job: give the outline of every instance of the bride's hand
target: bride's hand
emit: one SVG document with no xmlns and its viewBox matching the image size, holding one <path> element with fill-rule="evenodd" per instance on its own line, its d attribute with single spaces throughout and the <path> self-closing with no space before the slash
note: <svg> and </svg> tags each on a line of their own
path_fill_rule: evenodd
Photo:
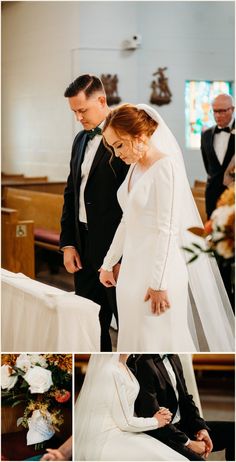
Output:
<svg viewBox="0 0 236 462">
<path fill-rule="evenodd" d="M 170 423 L 172 418 L 172 414 L 169 410 L 169 409 L 162 407 L 160 410 L 155 413 L 153 417 L 154 417 L 157 419 L 159 426 L 158 424 L 158 428 L 160 428 Z"/>
<path fill-rule="evenodd" d="M 169 308 L 170 308 L 170 304 L 168 298 L 167 291 L 163 290 L 160 291 L 149 288 L 148 288 L 147 292 L 145 296 L 144 301 L 149 301 L 147 300 L 151 299 L 151 310 L 153 314 L 159 315 L 163 313 Z"/>
<path fill-rule="evenodd" d="M 100 275 L 100 281 L 104 286 L 110 288 L 108 287 L 116 286 L 116 281 L 113 274 L 113 271 L 107 271 L 102 268 L 99 269 Z"/>
</svg>

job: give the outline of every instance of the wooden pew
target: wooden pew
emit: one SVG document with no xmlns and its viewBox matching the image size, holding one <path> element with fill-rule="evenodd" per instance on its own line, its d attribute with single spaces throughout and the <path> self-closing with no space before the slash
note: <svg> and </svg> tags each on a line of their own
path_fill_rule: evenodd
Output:
<svg viewBox="0 0 236 462">
<path fill-rule="evenodd" d="M 23 174 L 7 174 L 3 172 L 2 171 L 1 176 L 2 181 L 6 181 L 25 182 L 23 183 L 32 182 L 44 182 L 48 181 L 48 177 L 46 176 L 26 176 Z"/>
<path fill-rule="evenodd" d="M 203 197 L 194 197 L 195 202 L 197 207 L 202 220 L 203 224 L 205 224 L 207 220 L 207 217 L 205 205 L 205 198 Z"/>
<path fill-rule="evenodd" d="M 3 172 L 1 172 L 1 180 L 12 180 L 12 181 L 14 180 L 19 181 L 24 179 L 24 175 L 22 174 L 10 174 Z"/>
<path fill-rule="evenodd" d="M 196 197 L 201 197 L 205 198 L 205 189 L 200 187 L 195 187 L 191 188 L 193 196 Z"/>
<path fill-rule="evenodd" d="M 204 354 L 200 353 L 202 354 L 194 354 L 193 357 L 193 364 L 194 370 L 201 370 L 199 371 L 208 370 L 215 370 L 230 371 L 234 371 L 235 365 L 235 359 L 234 354 Z"/>
<path fill-rule="evenodd" d="M 16 273 L 21 272 L 27 276 L 34 278 L 35 276 L 35 265 L 34 242 L 34 225 L 32 220 L 23 220 L 19 219 L 18 211 L 10 208 L 2 208 L 1 215 L 1 228 L 2 250 L 2 267 L 8 270 Z"/>
<path fill-rule="evenodd" d="M 206 187 L 206 183 L 205 181 L 195 180 L 194 183 L 194 187 L 198 188 L 202 188 L 205 189 Z"/>
<path fill-rule="evenodd" d="M 7 187 L 11 187 L 19 189 L 23 189 L 27 190 L 38 191 L 56 194 L 63 194 L 65 189 L 66 183 L 65 181 L 30 181 L 24 182 L 24 180 L 20 181 L 8 180 L 3 180 L 1 184 L 2 198 L 4 195 L 4 191 Z"/>
<path fill-rule="evenodd" d="M 30 220 L 34 220 L 34 232 L 35 244 L 39 247 L 55 251 L 59 250 L 60 221 L 62 212 L 63 202 L 63 195 L 40 192 L 14 188 L 5 188 L 3 200 L 4 202 L 4 206 L 18 210 L 19 215 L 19 219 Z"/>
</svg>

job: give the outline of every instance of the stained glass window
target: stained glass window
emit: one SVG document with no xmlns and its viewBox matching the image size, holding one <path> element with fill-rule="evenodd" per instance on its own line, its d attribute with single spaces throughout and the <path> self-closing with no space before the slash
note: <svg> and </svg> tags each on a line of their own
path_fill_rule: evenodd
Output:
<svg viewBox="0 0 236 462">
<path fill-rule="evenodd" d="M 215 123 L 211 106 L 212 99 L 221 93 L 226 93 L 232 95 L 233 88 L 232 87 L 232 82 L 226 81 L 191 81 L 189 80 L 185 82 L 185 131 L 186 147 L 192 149 L 199 149 L 200 146 L 201 132 L 213 125 Z"/>
</svg>

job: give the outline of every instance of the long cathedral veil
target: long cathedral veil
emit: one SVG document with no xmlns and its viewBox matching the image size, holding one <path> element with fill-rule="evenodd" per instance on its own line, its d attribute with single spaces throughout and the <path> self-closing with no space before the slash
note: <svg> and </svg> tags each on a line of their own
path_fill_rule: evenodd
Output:
<svg viewBox="0 0 236 462">
<path fill-rule="evenodd" d="M 109 382 L 112 376 L 111 369 L 114 365 L 118 364 L 119 358 L 119 354 L 111 354 L 92 354 L 89 361 L 88 366 L 82 388 L 77 399 L 75 406 L 75 461 L 94 460 L 100 460 L 101 451 L 106 441 L 107 436 L 107 432 L 102 432 L 104 422 L 107 417 L 107 413 L 104 405 L 104 401 L 111 402 L 114 389 Z M 99 445 L 94 438 L 99 434 Z"/>
<path fill-rule="evenodd" d="M 215 259 L 203 253 L 199 258 L 187 266 L 189 282 L 188 319 L 190 328 L 197 350 L 206 351 L 235 351 L 234 334 L 234 317 L 230 303 Z M 136 107 L 140 110 L 144 110 L 150 117 L 159 124 L 151 139 L 157 148 L 163 153 L 174 158 L 178 163 L 181 169 L 181 179 L 184 191 L 184 202 L 180 219 L 179 227 L 180 231 L 179 238 L 179 244 L 180 248 L 187 247 L 193 242 L 202 245 L 202 239 L 189 232 L 188 228 L 195 226 L 199 227 L 203 226 L 200 216 L 191 191 L 186 172 L 182 153 L 177 141 L 173 134 L 157 111 L 145 104 L 138 104 Z M 183 253 L 185 260 L 187 260 L 187 255 Z"/>
</svg>

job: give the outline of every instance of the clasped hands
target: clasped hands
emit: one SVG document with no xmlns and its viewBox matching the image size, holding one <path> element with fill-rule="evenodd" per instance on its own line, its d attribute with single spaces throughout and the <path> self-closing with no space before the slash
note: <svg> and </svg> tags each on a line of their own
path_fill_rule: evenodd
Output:
<svg viewBox="0 0 236 462">
<path fill-rule="evenodd" d="M 163 427 L 171 422 L 172 416 L 173 415 L 169 410 L 169 409 L 164 407 L 160 407 L 159 410 L 152 416 L 155 417 L 157 419 L 158 423 L 158 428 L 159 428 Z"/>
<path fill-rule="evenodd" d="M 202 429 L 196 433 L 196 440 L 190 440 L 190 442 L 187 447 L 196 453 L 202 456 L 206 459 L 212 451 L 213 447 L 212 441 L 207 430 L 206 429 Z"/>
<path fill-rule="evenodd" d="M 151 303 L 151 312 L 154 314 L 159 315 L 163 313 L 170 308 L 170 304 L 168 298 L 167 291 L 163 290 L 155 290 L 149 287 L 144 298 L 145 303 L 150 299 Z M 116 282 L 119 274 L 120 264 L 116 264 L 111 272 L 103 269 L 104 268 L 100 268 L 99 273 L 100 271 L 100 281 L 105 287 L 109 287 L 116 286 Z"/>
</svg>

